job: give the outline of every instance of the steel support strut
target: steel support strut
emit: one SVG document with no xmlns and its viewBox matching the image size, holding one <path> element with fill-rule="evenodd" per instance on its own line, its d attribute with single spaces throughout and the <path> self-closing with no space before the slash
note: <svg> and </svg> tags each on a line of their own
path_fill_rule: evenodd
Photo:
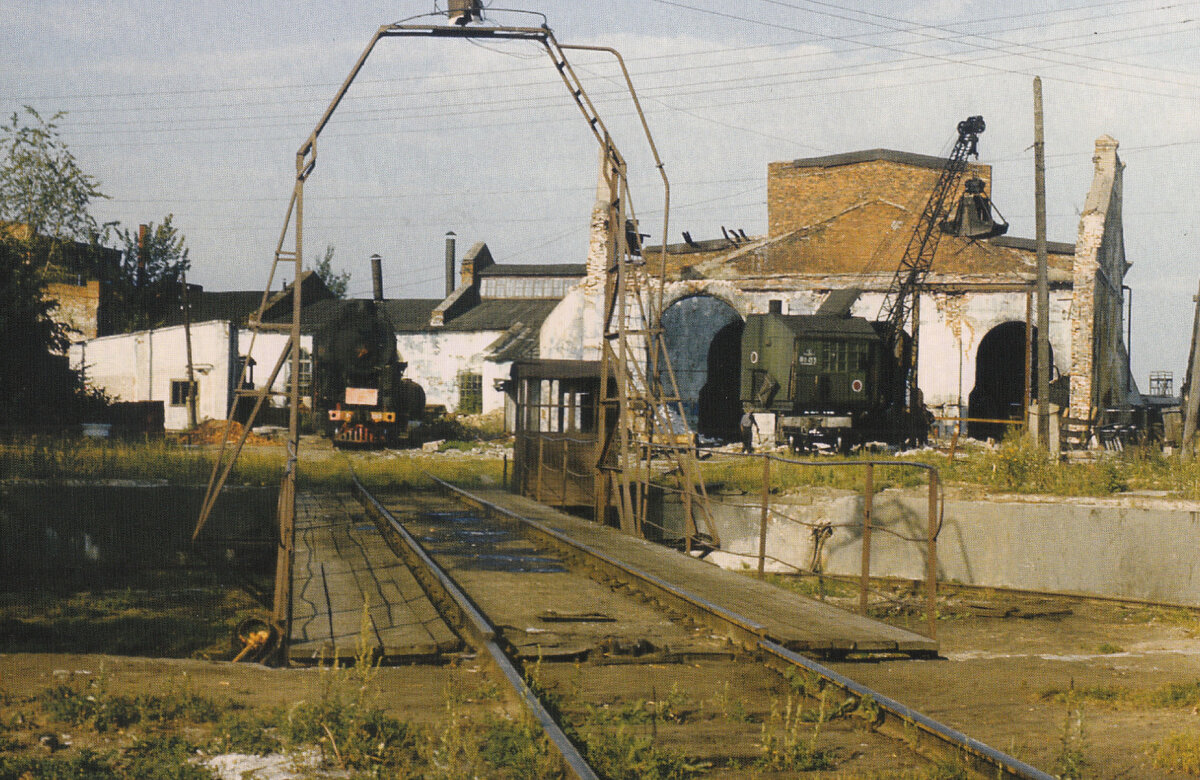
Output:
<svg viewBox="0 0 1200 780">
<path fill-rule="evenodd" d="M 549 27 L 396 24 L 379 26 L 315 126 L 296 153 L 296 177 L 266 286 L 257 312 L 250 317 L 251 339 L 246 355 L 251 355 L 258 333 L 273 328 L 262 321 L 271 298 L 269 293 L 281 264 L 294 266 L 292 313 L 288 343 L 267 383 L 249 395 L 256 398 L 245 427 L 229 451 L 237 402 L 244 394 L 236 394 L 192 539 L 197 539 L 244 445 L 248 434 L 285 360 L 290 360 L 288 461 L 281 485 L 274 622 L 281 635 L 282 658 L 286 658 L 291 618 L 291 572 L 294 547 L 295 494 L 299 460 L 299 379 L 301 292 L 303 277 L 303 189 L 316 164 L 318 140 L 381 38 L 403 37 L 527 41 L 543 45 L 604 152 L 609 198 L 609 258 L 605 287 L 605 331 L 602 343 L 601 416 L 610 423 L 601 425 L 601 441 L 597 449 L 597 494 L 598 520 L 607 513 L 609 491 L 616 490 L 621 525 L 639 533 L 649 486 L 651 448 L 636 440 L 642 434 L 652 442 L 656 429 L 675 434 L 678 425 L 666 411 L 658 378 L 661 366 L 666 367 L 676 401 L 679 393 L 661 342 L 661 307 L 669 213 L 669 184 L 623 61 L 615 50 L 603 47 L 559 45 Z M 664 185 L 663 245 L 656 296 L 646 299 L 643 272 L 634 266 L 625 234 L 626 218 L 633 219 L 625 163 L 595 107 L 567 59 L 566 48 L 611 53 L 619 61 Z M 673 448 L 683 491 L 690 506 L 701 508 L 711 537 L 715 538 L 700 473 L 691 451 Z M 616 397 L 609 396 L 609 376 L 616 377 Z M 615 431 L 615 440 L 605 439 L 607 431 Z M 246 384 L 244 367 L 238 387 Z M 292 248 L 285 250 L 291 230 Z"/>
</svg>

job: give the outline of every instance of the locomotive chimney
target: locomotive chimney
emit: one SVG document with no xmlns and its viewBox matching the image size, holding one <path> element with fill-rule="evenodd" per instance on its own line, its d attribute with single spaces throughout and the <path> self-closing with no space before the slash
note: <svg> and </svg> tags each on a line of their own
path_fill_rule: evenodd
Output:
<svg viewBox="0 0 1200 780">
<path fill-rule="evenodd" d="M 456 234 L 452 231 L 446 233 L 445 244 L 445 294 L 447 298 L 454 292 L 455 284 L 456 248 Z"/>
<path fill-rule="evenodd" d="M 373 254 L 370 258 L 372 268 L 373 286 L 373 297 L 376 302 L 383 302 L 383 296 L 382 257 L 377 254 Z"/>
</svg>

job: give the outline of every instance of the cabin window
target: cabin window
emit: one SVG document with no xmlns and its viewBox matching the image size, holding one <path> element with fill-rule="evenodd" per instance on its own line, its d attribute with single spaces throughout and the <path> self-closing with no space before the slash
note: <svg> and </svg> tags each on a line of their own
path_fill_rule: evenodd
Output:
<svg viewBox="0 0 1200 780">
<path fill-rule="evenodd" d="M 825 343 L 823 350 L 823 370 L 832 373 L 839 373 L 864 370 L 868 367 L 869 343 L 863 342 L 830 341 Z"/>
</svg>

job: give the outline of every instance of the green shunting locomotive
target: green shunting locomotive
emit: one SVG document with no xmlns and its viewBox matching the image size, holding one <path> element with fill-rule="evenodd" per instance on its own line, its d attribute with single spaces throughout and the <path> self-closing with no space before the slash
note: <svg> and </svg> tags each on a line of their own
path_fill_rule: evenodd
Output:
<svg viewBox="0 0 1200 780">
<path fill-rule="evenodd" d="M 742 367 L 740 397 L 745 409 L 776 414 L 776 438 L 800 452 L 827 447 L 845 452 L 867 442 L 903 444 L 914 427 L 906 424 L 912 415 L 906 413 L 905 382 L 910 353 L 908 339 L 899 340 L 899 348 L 891 350 L 883 332 L 887 323 L 873 323 L 864 318 L 823 314 L 789 315 L 773 313 L 747 315 L 742 341 Z"/>
</svg>

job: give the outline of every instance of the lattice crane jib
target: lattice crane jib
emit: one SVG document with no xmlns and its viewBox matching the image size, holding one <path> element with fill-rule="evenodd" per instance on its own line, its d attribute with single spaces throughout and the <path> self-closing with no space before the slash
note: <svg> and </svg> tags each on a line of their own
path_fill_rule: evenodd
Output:
<svg viewBox="0 0 1200 780">
<path fill-rule="evenodd" d="M 409 24 L 418 17 L 378 28 L 296 155 L 296 177 L 260 307 L 248 324 L 252 334 L 246 355 L 251 355 L 259 332 L 286 332 L 289 339 L 268 377 L 256 388 L 247 387 L 248 360 L 237 385 L 233 409 L 217 455 L 192 540 L 202 531 L 246 441 L 249 432 L 284 366 L 290 364 L 289 403 L 288 457 L 281 485 L 279 508 L 279 537 L 275 598 L 275 622 L 285 646 L 289 635 L 296 482 L 299 454 L 299 373 L 303 270 L 304 183 L 316 167 L 318 139 L 380 39 L 398 37 L 533 41 L 544 48 L 605 152 L 608 164 L 610 245 L 605 301 L 607 321 L 602 348 L 602 412 L 610 422 L 600 430 L 617 432 L 615 440 L 602 434 L 598 451 L 598 472 L 622 496 L 618 508 L 623 525 L 639 531 L 645 521 L 646 498 L 650 484 L 650 457 L 656 431 L 676 429 L 673 419 L 683 420 L 681 408 L 677 415 L 667 413 L 665 404 L 679 393 L 665 399 L 657 383 L 657 366 L 667 361 L 658 328 L 666 256 L 664 239 L 657 300 L 651 300 L 641 259 L 632 255 L 623 228 L 632 216 L 624 161 L 565 53 L 569 49 L 607 53 L 617 58 L 664 185 L 663 236 L 668 235 L 669 184 L 627 70 L 618 52 L 606 47 L 559 44 L 541 13 L 511 11 L 540 17 L 540 26 L 493 26 L 482 20 L 483 11 L 479 3 L 467 3 L 470 13 L 463 13 L 461 2 L 440 15 L 452 24 Z M 690 540 L 696 536 L 692 515 L 696 508 L 705 519 L 709 537 L 716 540 L 698 467 L 691 449 L 670 448 L 687 508 Z M 276 277 L 288 267 L 292 267 L 292 315 L 290 323 L 264 322 Z M 239 434 L 233 421 L 247 402 L 251 405 Z M 611 393 L 607 377 L 618 378 Z M 598 517 L 607 515 L 607 503 Z"/>
<path fill-rule="evenodd" d="M 888 347 L 898 354 L 904 348 L 903 335 L 906 325 L 911 327 L 911 366 L 907 382 L 909 407 L 918 407 L 917 358 L 919 315 L 916 311 L 920 292 L 931 268 L 941 235 L 939 224 L 947 214 L 947 201 L 955 191 L 971 157 L 978 158 L 978 136 L 986 129 L 982 116 L 973 116 L 957 123 L 958 136 L 918 220 L 883 301 L 878 319 L 885 324 Z"/>
</svg>

